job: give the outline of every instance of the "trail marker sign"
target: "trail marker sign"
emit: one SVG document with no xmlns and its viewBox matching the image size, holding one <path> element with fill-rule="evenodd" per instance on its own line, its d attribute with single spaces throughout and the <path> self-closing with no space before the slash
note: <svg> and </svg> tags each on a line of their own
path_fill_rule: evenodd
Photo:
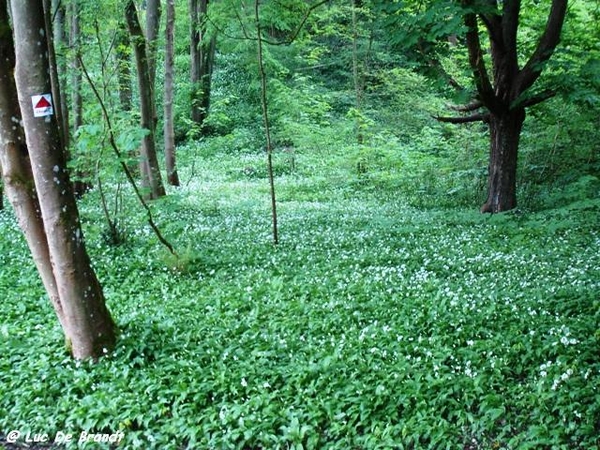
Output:
<svg viewBox="0 0 600 450">
<path fill-rule="evenodd" d="M 53 107 L 52 98 L 51 94 L 43 94 L 41 95 L 35 95 L 31 97 L 33 107 L 34 117 L 41 117 L 50 116 L 54 114 Z"/>
</svg>

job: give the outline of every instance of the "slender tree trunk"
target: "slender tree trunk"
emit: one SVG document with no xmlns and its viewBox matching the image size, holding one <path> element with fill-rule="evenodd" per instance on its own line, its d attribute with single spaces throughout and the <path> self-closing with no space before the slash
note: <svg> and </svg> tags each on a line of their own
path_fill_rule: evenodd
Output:
<svg viewBox="0 0 600 450">
<path fill-rule="evenodd" d="M 65 135 L 71 133 L 74 138 L 79 129 L 83 124 L 83 101 L 81 93 L 82 79 L 80 62 L 78 56 L 80 49 L 80 22 L 78 2 L 74 1 L 68 4 L 69 20 L 69 46 L 71 50 L 71 55 L 69 60 L 70 74 L 70 87 L 72 103 L 72 129 L 68 121 L 64 121 L 66 127 Z M 77 169 L 76 176 L 73 185 L 74 192 L 77 197 L 81 197 L 92 188 L 92 184 L 89 169 Z M 64 95 L 64 90 L 61 90 L 61 103 L 66 100 L 66 95 Z"/>
<path fill-rule="evenodd" d="M 157 44 L 160 27 L 161 5 L 161 0 L 147 0 L 146 7 L 146 30 L 147 50 L 148 70 L 150 86 L 153 98 L 152 104 L 153 110 L 153 118 L 155 129 L 158 122 L 158 115 L 156 109 L 156 96 L 154 95 L 155 89 L 156 67 Z"/>
<path fill-rule="evenodd" d="M 49 64 L 46 45 L 39 45 L 40 37 L 39 30 L 45 29 L 43 5 L 37 0 L 20 0 L 11 4 L 14 28 L 16 59 L 15 76 L 19 101 L 31 163 L 36 191 L 40 200 L 40 208 L 54 276 L 64 317 L 63 325 L 68 344 L 75 359 L 96 358 L 112 350 L 116 340 L 115 325 L 105 304 L 103 293 L 86 250 L 77 207 L 68 174 L 64 149 L 61 144 L 56 116 L 35 117 L 32 105 L 32 96 L 49 93 L 52 89 L 48 77 Z"/>
<path fill-rule="evenodd" d="M 54 34 L 52 20 L 52 11 L 51 0 L 42 0 L 44 13 L 46 38 L 47 42 L 48 53 L 49 69 L 51 84 L 51 91 L 52 95 L 55 100 L 53 105 L 59 128 L 59 135 L 63 148 L 67 149 L 66 140 L 66 136 L 68 133 L 68 129 L 64 129 L 63 126 L 64 122 L 61 102 L 60 100 L 62 96 L 59 78 L 54 42 Z"/>
<path fill-rule="evenodd" d="M 216 36 L 207 37 L 206 15 L 209 2 L 208 0 L 190 0 L 189 4 L 190 20 L 190 52 L 191 66 L 190 79 L 192 84 L 191 113 L 192 121 L 199 126 L 202 125 L 208 114 L 210 106 L 210 98 L 212 77 L 216 47 Z"/>
<path fill-rule="evenodd" d="M 353 77 L 355 92 L 356 124 L 356 135 L 358 144 L 364 144 L 362 108 L 364 87 L 363 84 L 363 75 L 361 72 L 359 65 L 358 44 L 359 34 L 358 30 L 357 9 L 361 6 L 359 0 L 352 0 L 351 10 L 352 16 L 352 51 L 353 73 Z"/>
<path fill-rule="evenodd" d="M 176 167 L 176 161 L 174 131 L 173 105 L 174 89 L 174 40 L 175 18 L 175 7 L 174 0 L 167 0 L 166 46 L 165 57 L 164 107 L 164 136 L 165 158 L 168 184 L 179 187 L 180 183 Z"/>
<path fill-rule="evenodd" d="M 157 157 L 155 145 L 154 103 L 153 92 L 151 87 L 147 56 L 146 41 L 139 23 L 135 3 L 131 0 L 126 5 L 125 14 L 136 58 L 138 83 L 141 107 L 141 127 L 149 131 L 142 141 L 140 169 L 142 176 L 142 187 L 148 189 L 148 198 L 155 199 L 165 195 L 165 190 L 162 180 Z"/>
<path fill-rule="evenodd" d="M 52 26 L 54 39 L 55 49 L 59 56 L 62 55 L 59 59 L 58 55 L 57 60 L 58 86 L 60 86 L 60 108 L 62 121 L 61 126 L 63 132 L 64 144 L 65 148 L 69 150 L 70 142 L 69 111 L 67 97 L 67 91 L 65 87 L 67 86 L 67 78 L 66 57 L 64 54 L 66 48 L 65 33 L 65 8 L 60 0 L 52 0 L 52 11 L 54 19 Z"/>
<path fill-rule="evenodd" d="M 264 64 L 262 31 L 260 23 L 260 0 L 255 0 L 254 4 L 254 8 L 257 37 L 257 58 L 261 87 L 261 100 L 266 144 L 267 162 L 267 167 L 269 179 L 272 216 L 272 225 L 273 243 L 277 246 L 279 242 L 277 206 L 272 158 L 273 150 L 270 128 L 270 123 L 268 111 L 267 80 Z"/>
<path fill-rule="evenodd" d="M 71 73 L 71 78 L 72 108 L 73 115 L 72 128 L 73 136 L 83 124 L 82 117 L 82 106 L 81 85 L 82 81 L 81 68 L 77 54 L 79 50 L 80 38 L 80 23 L 78 2 L 74 2 L 69 3 L 70 21 L 70 27 L 69 44 L 70 48 L 74 50 L 73 55 L 70 61 Z"/>
<path fill-rule="evenodd" d="M 486 203 L 481 207 L 481 212 L 488 213 L 495 213 L 512 209 L 517 206 L 516 189 L 516 182 L 518 151 L 520 135 L 525 118 L 525 109 L 516 109 L 502 116 L 490 115 L 490 157 L 488 183 L 488 197 Z"/>
<path fill-rule="evenodd" d="M 161 0 L 147 0 L 146 7 L 146 37 L 148 44 L 148 64 L 151 84 L 154 85 L 156 73 L 156 60 L 158 36 L 160 28 L 161 6 Z"/>
<path fill-rule="evenodd" d="M 130 39 L 124 24 L 119 21 L 119 28 L 117 32 L 115 50 L 115 56 L 117 68 L 117 74 L 119 90 L 119 96 L 121 107 L 123 111 L 130 111 L 132 103 L 131 75 L 130 44 Z"/>
</svg>

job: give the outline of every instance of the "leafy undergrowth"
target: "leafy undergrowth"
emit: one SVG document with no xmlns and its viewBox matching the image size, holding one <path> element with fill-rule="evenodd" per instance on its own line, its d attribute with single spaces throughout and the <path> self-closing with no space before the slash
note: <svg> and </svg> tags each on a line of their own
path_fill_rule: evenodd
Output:
<svg viewBox="0 0 600 450">
<path fill-rule="evenodd" d="M 558 210 L 484 216 L 466 210 L 420 211 L 404 205 L 399 192 L 377 195 L 334 177 L 330 179 L 284 174 L 279 178 L 281 246 L 271 246 L 266 180 L 231 168 L 216 159 L 207 161 L 193 180 L 155 205 L 160 224 L 182 254 L 178 261 L 166 255 L 132 203 L 122 223 L 129 240 L 122 247 L 109 247 L 101 241 L 102 221 L 93 192 L 82 206 L 89 250 L 121 332 L 117 350 L 96 365 L 71 361 L 65 353 L 61 331 L 41 287 L 11 212 L 0 212 L 0 293 L 3 301 L 0 323 L 0 435 L 13 430 L 36 433 L 124 433 L 120 448 L 177 449 L 600 449 L 600 202 L 589 201 Z"/>
</svg>

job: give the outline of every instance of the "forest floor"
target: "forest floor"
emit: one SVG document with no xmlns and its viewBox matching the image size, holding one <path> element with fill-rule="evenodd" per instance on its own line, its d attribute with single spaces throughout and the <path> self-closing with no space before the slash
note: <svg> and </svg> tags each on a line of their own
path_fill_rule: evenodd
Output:
<svg viewBox="0 0 600 450">
<path fill-rule="evenodd" d="M 88 248 L 121 333 L 116 351 L 96 364 L 72 361 L 65 353 L 61 331 L 44 293 L 10 209 L 0 213 L 0 295 L 3 302 L 0 326 L 0 435 L 19 430 L 21 444 L 26 433 L 47 434 L 50 442 L 62 433 L 97 433 L 119 438 L 119 448 L 202 449 L 599 449 L 600 444 L 600 200 L 575 202 L 556 209 L 480 215 L 476 208 L 428 209 L 407 205 L 402 191 L 381 189 L 367 177 L 328 172 L 328 161 L 296 155 L 293 168 L 281 159 L 277 179 L 280 245 L 272 245 L 268 187 L 262 155 L 216 155 L 206 158 L 187 156 L 189 164 L 182 172 L 183 186 L 152 205 L 164 235 L 175 245 L 180 258 L 173 258 L 157 241 L 128 189 L 123 187 L 124 205 L 116 215 L 125 240 L 121 246 L 108 246 L 96 189 L 80 204 Z M 114 185 L 106 188 L 111 211 L 115 202 Z M 91 442 L 81 448 L 103 448 Z"/>
</svg>

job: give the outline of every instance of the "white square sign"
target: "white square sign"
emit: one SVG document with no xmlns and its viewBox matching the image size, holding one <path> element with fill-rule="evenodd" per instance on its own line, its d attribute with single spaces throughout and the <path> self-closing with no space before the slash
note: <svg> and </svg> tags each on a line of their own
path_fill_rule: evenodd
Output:
<svg viewBox="0 0 600 450">
<path fill-rule="evenodd" d="M 52 99 L 52 94 L 42 94 L 40 95 L 35 95 L 31 97 L 33 107 L 34 117 L 42 117 L 54 115 Z"/>
</svg>

